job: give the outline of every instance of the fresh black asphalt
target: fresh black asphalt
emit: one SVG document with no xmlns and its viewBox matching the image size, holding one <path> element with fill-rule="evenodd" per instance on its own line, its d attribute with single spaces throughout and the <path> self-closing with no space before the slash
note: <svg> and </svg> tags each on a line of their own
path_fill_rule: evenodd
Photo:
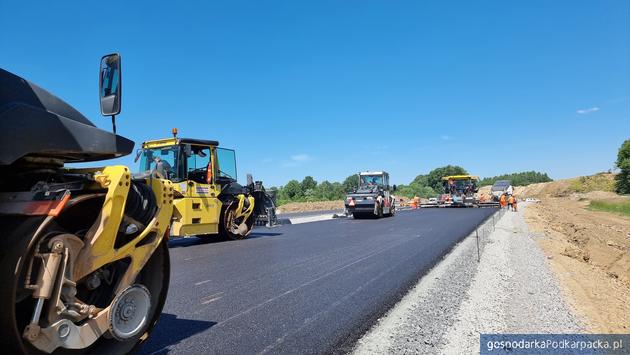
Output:
<svg viewBox="0 0 630 355">
<path fill-rule="evenodd" d="M 338 353 L 351 350 L 354 343 L 381 316 L 392 306 L 437 262 L 459 241 L 468 235 L 495 211 L 495 209 L 426 209 L 400 212 L 395 217 L 376 220 L 337 219 L 271 228 L 257 228 L 247 240 L 222 242 L 192 238 L 170 240 L 172 272 L 168 299 L 159 323 L 141 353 L 207 354 L 306 353 Z"/>
</svg>

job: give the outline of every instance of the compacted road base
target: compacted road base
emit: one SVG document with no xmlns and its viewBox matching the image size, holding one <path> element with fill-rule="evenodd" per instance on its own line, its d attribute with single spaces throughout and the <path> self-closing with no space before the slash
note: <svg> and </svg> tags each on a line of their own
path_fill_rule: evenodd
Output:
<svg viewBox="0 0 630 355">
<path fill-rule="evenodd" d="M 432 209 L 399 212 L 395 217 L 376 220 L 340 219 L 271 228 L 257 228 L 249 239 L 240 241 L 216 242 L 194 238 L 175 239 L 170 242 L 172 268 L 169 295 L 160 322 L 147 343 L 140 349 L 141 353 L 218 353 L 227 354 L 276 353 L 338 353 L 351 351 L 357 339 L 364 333 L 418 281 L 432 266 L 496 210 L 490 209 Z"/>
</svg>

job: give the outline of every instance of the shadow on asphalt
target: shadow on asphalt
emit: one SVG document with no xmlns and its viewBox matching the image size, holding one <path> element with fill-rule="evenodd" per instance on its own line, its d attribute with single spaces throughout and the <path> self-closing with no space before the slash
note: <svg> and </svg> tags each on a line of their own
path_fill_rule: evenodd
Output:
<svg viewBox="0 0 630 355">
<path fill-rule="evenodd" d="M 252 239 L 264 237 L 268 237 L 279 236 L 283 234 L 284 233 L 270 232 L 252 232 L 248 237 L 247 239 Z"/>
<path fill-rule="evenodd" d="M 227 240 L 223 239 L 218 236 L 201 237 L 200 239 L 199 237 L 174 237 L 168 240 L 168 248 L 176 248 L 193 246 L 198 245 L 220 243 L 224 243 L 235 242 L 231 240 Z M 254 231 L 244 240 L 250 239 L 254 239 L 264 237 L 272 237 L 281 235 L 284 233 L 270 232 L 258 232 Z"/>
<path fill-rule="evenodd" d="M 151 334 L 148 342 L 139 349 L 138 354 L 169 353 L 168 347 L 176 344 L 183 340 L 208 329 L 217 324 L 217 322 L 185 319 L 180 319 L 175 315 L 167 313 L 163 313 L 160 318 L 158 324 Z"/>
</svg>

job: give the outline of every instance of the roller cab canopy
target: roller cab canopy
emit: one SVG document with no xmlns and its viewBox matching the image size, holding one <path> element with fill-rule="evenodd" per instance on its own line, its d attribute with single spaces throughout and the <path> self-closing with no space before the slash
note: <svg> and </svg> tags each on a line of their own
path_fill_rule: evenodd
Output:
<svg viewBox="0 0 630 355">
<path fill-rule="evenodd" d="M 173 137 L 174 138 L 169 138 L 154 140 L 147 141 L 143 142 L 142 147 L 146 149 L 152 148 L 156 148 L 165 147 L 184 144 L 188 144 L 204 146 L 219 146 L 219 142 L 215 140 L 207 140 L 187 138 L 183 138 Z"/>
<path fill-rule="evenodd" d="M 65 163 L 95 161 L 118 157 L 131 154 L 135 142 L 121 136 L 99 129 L 88 119 L 73 107 L 51 93 L 24 79 L 0 68 L 0 165 L 9 165 L 27 156 L 32 157 L 54 158 Z"/>
<path fill-rule="evenodd" d="M 454 175 L 452 176 L 448 176 L 442 177 L 443 182 L 444 181 L 453 180 L 468 180 L 468 179 L 476 181 L 480 179 L 479 178 L 478 176 L 466 175 Z"/>
</svg>

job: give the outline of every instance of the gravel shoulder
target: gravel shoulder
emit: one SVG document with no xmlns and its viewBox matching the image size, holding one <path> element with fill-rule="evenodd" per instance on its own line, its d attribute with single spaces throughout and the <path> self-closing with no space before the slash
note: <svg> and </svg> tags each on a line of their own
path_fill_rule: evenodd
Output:
<svg viewBox="0 0 630 355">
<path fill-rule="evenodd" d="M 575 333 L 584 331 L 583 321 L 577 317 L 565 300 L 558 282 L 548 264 L 548 259 L 539 248 L 536 240 L 538 236 L 529 232 L 521 212 L 506 212 L 493 227 L 492 219 L 479 229 L 481 255 L 479 263 L 477 259 L 477 246 L 475 234 L 458 244 L 449 255 L 429 273 L 384 317 L 358 341 L 354 350 L 355 354 L 444 353 L 479 353 L 479 333 Z"/>
</svg>

